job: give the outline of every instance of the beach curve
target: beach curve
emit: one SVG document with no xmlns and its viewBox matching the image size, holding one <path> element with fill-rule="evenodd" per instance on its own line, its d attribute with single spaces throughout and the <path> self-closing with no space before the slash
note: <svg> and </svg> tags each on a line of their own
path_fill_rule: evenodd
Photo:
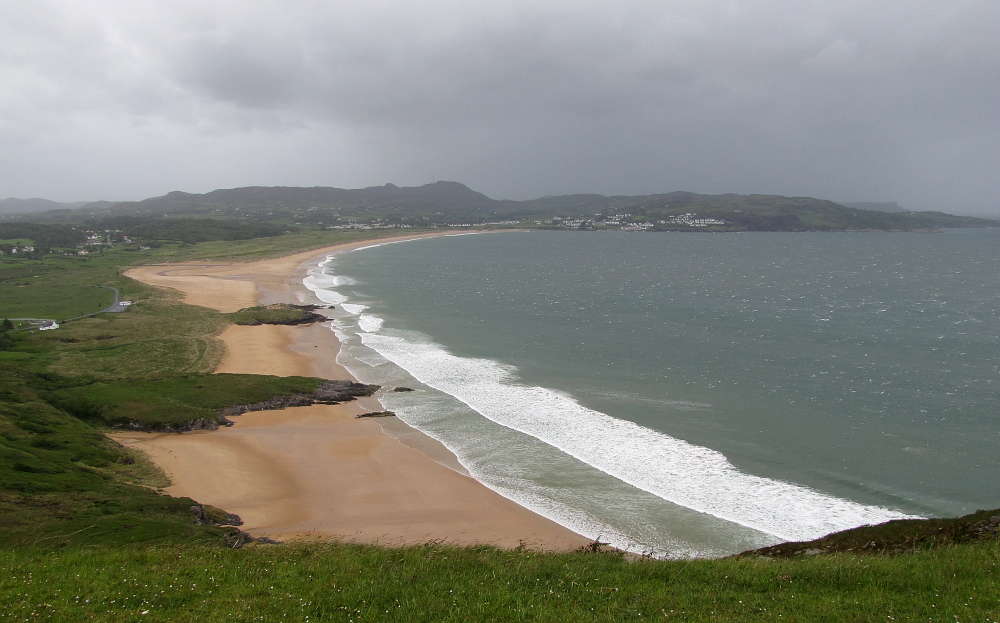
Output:
<svg viewBox="0 0 1000 623">
<path fill-rule="evenodd" d="M 186 496 L 240 515 L 249 534 L 287 540 L 337 540 L 394 545 L 418 544 L 433 541 L 462 545 L 485 544 L 506 548 L 522 546 L 548 550 L 570 550 L 586 545 L 590 540 L 499 495 L 467 475 L 445 446 L 400 422 L 355 419 L 355 414 L 382 409 L 374 397 L 337 405 L 318 405 L 243 414 L 232 428 L 183 434 L 121 432 L 110 435 L 118 442 L 143 451 L 169 474 L 173 484 L 164 490 L 172 495 Z M 262 303 L 292 302 L 292 289 L 300 286 L 307 264 L 336 251 L 422 237 L 417 235 L 352 242 L 260 261 L 232 264 L 193 262 L 132 268 L 124 274 L 147 284 L 179 290 L 183 302 L 228 312 Z M 352 378 L 335 360 L 339 345 L 333 332 L 321 325 L 297 326 L 229 326 L 219 336 L 228 351 L 216 372 L 318 376 L 325 378 Z"/>
</svg>

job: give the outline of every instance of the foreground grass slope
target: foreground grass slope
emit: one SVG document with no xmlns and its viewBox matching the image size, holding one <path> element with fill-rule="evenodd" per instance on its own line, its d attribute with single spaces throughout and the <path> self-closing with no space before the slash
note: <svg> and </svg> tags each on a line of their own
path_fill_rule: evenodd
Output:
<svg viewBox="0 0 1000 623">
<path fill-rule="evenodd" d="M 54 553 L 25 550 L 0 552 L 0 613 L 0 620 L 105 621 L 456 621 L 809 621 L 996 621 L 1000 608 L 1000 547 L 993 545 L 945 547 L 903 557 L 862 557 L 847 555 L 790 560 L 632 561 L 611 553 L 543 554 L 487 548 L 456 549 L 433 545 L 403 549 L 347 545 L 266 546 L 236 550 L 183 547 L 88 548 Z"/>
</svg>

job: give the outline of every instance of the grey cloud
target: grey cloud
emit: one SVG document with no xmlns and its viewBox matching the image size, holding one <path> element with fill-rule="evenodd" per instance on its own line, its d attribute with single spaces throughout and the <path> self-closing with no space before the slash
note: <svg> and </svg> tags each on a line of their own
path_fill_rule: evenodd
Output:
<svg viewBox="0 0 1000 623">
<path fill-rule="evenodd" d="M 559 192 L 650 193 L 677 189 L 812 195 L 847 200 L 897 200 L 909 207 L 1000 214 L 993 175 L 1000 161 L 1000 5 L 987 0 L 951 3 L 763 0 L 418 2 L 0 2 L 0 74 L 16 93 L 0 94 L 0 140 L 37 154 L 80 153 L 85 142 L 104 143 L 111 164 L 131 151 L 128 144 L 140 141 L 151 195 L 154 189 L 204 190 L 245 183 L 357 185 L 459 179 L 496 197 L 528 197 Z M 0 155 L 0 171 L 34 185 L 54 177 Z M 114 175 L 96 170 L 91 192 L 114 196 Z M 193 170 L 166 166 L 186 155 Z M 19 193 L 53 196 L 44 186 Z M 72 169 L 74 155 L 59 159 L 63 170 Z"/>
</svg>

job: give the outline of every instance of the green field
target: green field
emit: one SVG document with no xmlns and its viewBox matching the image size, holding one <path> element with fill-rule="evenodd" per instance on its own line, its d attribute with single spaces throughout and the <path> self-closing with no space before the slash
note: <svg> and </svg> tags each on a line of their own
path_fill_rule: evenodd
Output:
<svg viewBox="0 0 1000 623">
<path fill-rule="evenodd" d="M 114 296 L 110 290 L 94 287 L 98 285 L 117 285 L 122 282 L 114 280 L 110 276 L 117 273 L 117 263 L 107 258 L 94 259 L 65 256 L 52 256 L 44 260 L 13 260 L 5 256 L 0 265 L 0 317 L 20 317 L 47 318 L 59 320 L 100 310 L 110 305 Z"/>
<path fill-rule="evenodd" d="M 484 548 L 450 548 L 440 544 L 406 548 L 334 544 L 238 545 L 243 541 L 236 527 L 195 523 L 194 500 L 165 496 L 166 475 L 137 452 L 122 447 L 103 436 L 109 425 L 136 421 L 153 426 L 212 417 L 218 407 L 315 389 L 317 379 L 211 374 L 223 354 L 217 334 L 239 317 L 179 303 L 177 294 L 145 286 L 119 274 L 130 264 L 195 259 L 255 259 L 387 232 L 355 232 L 344 234 L 301 234 L 226 243 L 170 244 L 143 252 L 116 250 L 96 256 L 17 260 L 0 266 L 0 317 L 59 317 L 107 304 L 111 292 L 94 286 L 113 285 L 135 304 L 126 313 L 104 314 L 70 322 L 55 331 L 6 333 L 0 336 L 0 561 L 0 621 L 618 621 L 646 619 L 700 621 L 997 621 L 1000 616 L 1000 545 L 994 532 L 966 543 L 946 538 L 938 523 L 918 539 L 909 526 L 875 528 L 856 537 L 897 540 L 884 550 L 906 554 L 840 553 L 771 558 L 756 556 L 714 561 L 656 561 L 602 551 L 557 554 Z M 76 292 L 71 302 L 59 302 L 60 292 Z M 207 510 L 220 523 L 225 509 Z"/>
<path fill-rule="evenodd" d="M 102 621 L 427 621 L 794 621 L 814 623 L 848 621 L 996 621 L 1000 608 L 998 593 L 1000 547 L 995 545 L 943 548 L 904 557 L 861 557 L 845 555 L 778 561 L 764 559 L 675 562 L 632 560 L 609 553 L 543 554 L 487 548 L 454 549 L 435 545 L 402 549 L 343 545 L 285 545 L 232 549 L 180 546 L 93 548 L 51 552 L 25 550 L 0 552 L 0 560 L 7 572 L 0 576 L 0 608 L 9 620 Z"/>
</svg>

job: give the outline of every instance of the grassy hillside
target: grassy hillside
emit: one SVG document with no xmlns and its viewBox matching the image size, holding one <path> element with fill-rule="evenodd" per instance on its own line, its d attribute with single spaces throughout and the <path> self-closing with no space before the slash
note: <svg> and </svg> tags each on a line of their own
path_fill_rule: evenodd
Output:
<svg viewBox="0 0 1000 623">
<path fill-rule="evenodd" d="M 944 548 L 901 557 L 862 557 L 847 555 L 790 560 L 634 561 L 611 553 L 540 554 L 528 551 L 501 552 L 491 548 L 458 549 L 435 545 L 402 549 L 344 545 L 289 545 L 232 549 L 195 547 L 103 547 L 50 552 L 26 550 L 0 551 L 0 608 L 11 620 L 96 621 L 395 621 L 420 622 L 515 621 L 797 621 L 810 623 L 876 621 L 988 622 L 1000 615 L 1000 548 L 995 544 Z"/>
<path fill-rule="evenodd" d="M 0 547 L 39 547 L 47 549 L 86 544 L 99 544 L 203 542 L 215 543 L 233 531 L 194 524 L 190 509 L 195 501 L 158 494 L 156 488 L 168 484 L 163 474 L 140 455 L 114 444 L 92 425 L 51 404 L 49 394 L 86 381 L 42 372 L 25 371 L 26 365 L 0 364 L 0 536 Z"/>
<path fill-rule="evenodd" d="M 248 240 L 240 247 L 169 245 L 142 253 L 117 248 L 83 258 L 76 256 L 49 256 L 44 260 L 13 258 L 0 265 L 0 318 L 19 317 L 59 318 L 108 306 L 112 292 L 97 285 L 114 285 L 133 304 L 126 313 L 103 314 L 67 323 L 56 331 L 5 331 L 0 341 L 0 547 L 41 546 L 52 547 L 131 543 L 225 543 L 235 535 L 233 529 L 196 524 L 189 508 L 197 502 L 158 494 L 156 488 L 167 484 L 164 475 L 142 457 L 111 442 L 101 433 L 110 425 L 134 421 L 150 427 L 175 426 L 197 419 L 216 419 L 215 408 L 312 391 L 320 385 L 320 380 L 249 375 L 205 375 L 217 366 L 223 350 L 215 337 L 233 318 L 205 308 L 181 304 L 176 293 L 151 288 L 119 274 L 133 262 L 171 259 L 208 258 L 221 251 L 255 258 L 277 252 L 275 238 Z M 320 246 L 346 237 L 327 235 L 323 238 L 294 238 L 304 246 Z"/>
</svg>

